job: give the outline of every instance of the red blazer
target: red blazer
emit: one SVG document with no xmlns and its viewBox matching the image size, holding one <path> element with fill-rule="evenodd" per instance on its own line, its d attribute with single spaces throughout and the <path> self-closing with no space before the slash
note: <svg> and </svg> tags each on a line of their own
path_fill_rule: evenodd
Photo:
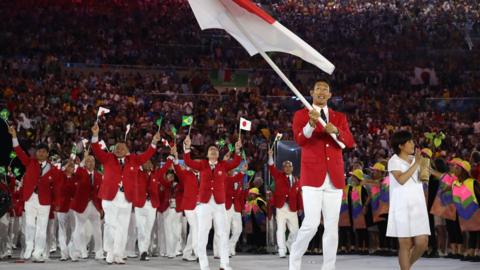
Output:
<svg viewBox="0 0 480 270">
<path fill-rule="evenodd" d="M 245 204 L 245 200 L 243 188 L 243 181 L 244 173 L 239 173 L 234 176 L 228 176 L 226 180 L 226 186 L 225 184 L 226 192 L 226 197 L 225 206 L 226 210 L 229 210 L 233 204 L 235 212 L 241 212 Z"/>
<path fill-rule="evenodd" d="M 16 217 L 21 217 L 23 213 L 24 209 L 23 191 L 23 187 L 20 187 L 18 190 L 13 193 L 12 198 L 13 215 Z"/>
<path fill-rule="evenodd" d="M 149 174 L 144 171 L 140 171 L 138 177 L 138 181 L 134 184 L 136 185 L 135 192 L 135 197 L 133 201 L 133 206 L 140 208 L 144 207 L 146 201 L 148 196 L 150 196 L 150 200 L 154 208 L 158 208 L 159 204 L 159 193 L 160 177 L 164 177 L 165 172 L 169 169 L 172 164 L 172 160 L 169 158 L 162 168 L 158 169 L 154 171 Z"/>
<path fill-rule="evenodd" d="M 60 172 L 60 177 L 57 177 L 55 183 L 55 212 L 67 213 L 70 209 L 70 205 L 73 197 L 75 194 L 75 187 L 77 180 L 75 173 L 69 178 L 64 171 Z"/>
<path fill-rule="evenodd" d="M 24 201 L 28 201 L 33 193 L 36 187 L 38 187 L 39 204 L 44 205 L 49 205 L 53 204 L 54 183 L 55 179 L 60 176 L 60 171 L 50 163 L 50 170 L 44 175 L 40 177 L 41 169 L 39 162 L 35 158 L 31 158 L 24 152 L 20 146 L 14 147 L 14 148 L 14 149 L 18 157 L 25 168 L 25 173 L 23 177 L 23 197 Z"/>
<path fill-rule="evenodd" d="M 15 190 L 16 178 L 9 175 L 5 178 L 7 181 L 8 182 L 3 182 L 3 178 L 1 181 L 0 179 L 0 190 L 1 190 L 10 195 L 12 202 L 9 211 L 10 216 L 13 216 L 14 214 L 14 196 Z"/>
<path fill-rule="evenodd" d="M 287 175 L 282 171 L 278 170 L 274 165 L 269 165 L 268 167 L 271 174 L 273 178 L 275 185 L 275 189 L 273 194 L 274 200 L 273 199 L 275 208 L 282 208 L 286 202 L 287 202 L 291 211 L 297 211 L 301 209 L 299 202 L 301 199 L 301 195 L 300 182 L 295 176 L 295 182 L 291 187 Z"/>
<path fill-rule="evenodd" d="M 184 187 L 181 183 L 177 183 L 174 188 L 174 196 L 176 204 L 175 210 L 177 211 L 175 212 L 181 212 L 184 210 L 183 205 L 183 201 Z"/>
<path fill-rule="evenodd" d="M 102 181 L 102 174 L 94 170 L 94 182 L 92 187 L 90 177 L 88 170 L 80 166 L 75 173 L 76 177 L 75 188 L 74 194 L 70 206 L 71 209 L 79 213 L 83 213 L 88 205 L 88 202 L 92 201 L 96 209 L 100 212 L 102 209 L 101 204 L 101 200 L 98 195 Z"/>
<path fill-rule="evenodd" d="M 171 197 L 171 185 L 172 183 L 167 181 L 164 174 L 158 177 L 160 182 L 159 187 L 159 203 L 158 210 L 160 213 L 164 213 L 169 207 L 170 205 L 169 200 Z"/>
<path fill-rule="evenodd" d="M 321 124 L 318 124 L 310 138 L 306 138 L 303 133 L 303 128 L 309 122 L 308 109 L 301 109 L 295 113 L 293 121 L 293 131 L 295 140 L 301 147 L 301 186 L 321 187 L 328 171 L 332 183 L 335 187 L 340 189 L 345 186 L 344 164 L 342 154 L 342 150 L 329 134 L 325 132 Z M 338 137 L 339 141 L 343 142 L 347 148 L 352 148 L 355 143 L 349 128 L 346 116 L 342 113 L 329 109 L 329 121 L 338 128 L 339 133 Z"/>
<path fill-rule="evenodd" d="M 198 199 L 199 190 L 197 177 L 195 175 L 191 170 L 186 170 L 182 168 L 182 167 L 178 165 L 174 165 L 175 171 L 178 177 L 183 188 L 183 194 L 182 203 L 183 210 L 195 210 Z"/>
<path fill-rule="evenodd" d="M 104 167 L 104 177 L 100 188 L 99 197 L 103 200 L 108 200 L 110 201 L 114 199 L 119 189 L 120 182 L 123 182 L 124 191 L 127 201 L 132 202 L 135 197 L 135 186 L 140 166 L 150 159 L 156 153 L 156 148 L 151 146 L 143 153 L 138 155 L 136 154 L 132 154 L 125 156 L 125 160 L 123 172 L 120 163 L 117 158 L 113 153 L 106 152 L 102 150 L 98 142 L 91 145 L 94 154 Z"/>
<path fill-rule="evenodd" d="M 194 161 L 190 158 L 190 153 L 186 153 L 184 156 L 184 160 L 185 164 L 191 168 L 200 172 L 200 181 L 199 198 L 199 202 L 207 204 L 213 194 L 214 199 L 217 204 L 221 204 L 225 203 L 225 184 L 227 176 L 227 172 L 235 168 L 239 165 L 241 161 L 241 157 L 239 155 L 235 155 L 233 161 L 218 161 L 213 172 L 211 169 L 208 160 Z"/>
</svg>

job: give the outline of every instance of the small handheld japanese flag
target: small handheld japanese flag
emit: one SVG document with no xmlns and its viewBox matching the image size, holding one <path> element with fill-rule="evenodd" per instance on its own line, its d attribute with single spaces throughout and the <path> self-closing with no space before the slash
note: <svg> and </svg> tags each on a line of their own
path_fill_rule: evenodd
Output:
<svg viewBox="0 0 480 270">
<path fill-rule="evenodd" d="M 251 121 L 248 120 L 243 118 L 240 118 L 240 128 L 241 130 L 245 130 L 250 131 L 251 129 Z"/>
<path fill-rule="evenodd" d="M 101 116 L 110 112 L 110 110 L 106 108 L 102 107 L 99 107 L 97 114 L 97 123 L 98 121 L 100 116 Z"/>
<path fill-rule="evenodd" d="M 89 143 L 88 139 L 82 139 L 82 143 L 84 150 L 86 148 L 88 141 Z"/>
<path fill-rule="evenodd" d="M 99 142 L 101 149 L 107 149 L 107 146 L 105 142 L 103 141 L 105 140 L 103 140 L 99 141 Z"/>
</svg>

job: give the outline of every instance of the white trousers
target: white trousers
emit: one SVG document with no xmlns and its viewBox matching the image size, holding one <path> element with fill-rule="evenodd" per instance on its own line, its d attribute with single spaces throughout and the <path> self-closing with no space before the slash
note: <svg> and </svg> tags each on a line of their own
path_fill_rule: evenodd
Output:
<svg viewBox="0 0 480 270">
<path fill-rule="evenodd" d="M 183 258 L 187 259 L 192 258 L 196 258 L 198 253 L 197 252 L 198 229 L 198 222 L 196 214 L 196 210 L 195 209 L 193 210 L 185 210 L 184 212 L 189 226 L 189 230 L 185 247 L 183 251 Z"/>
<path fill-rule="evenodd" d="M 40 205 L 37 194 L 33 193 L 29 199 L 29 200 L 25 202 L 25 242 L 26 246 L 24 254 L 24 258 L 29 260 L 32 255 L 35 259 L 39 259 L 44 255 L 45 251 L 49 252 L 47 245 L 47 228 L 49 220 L 50 205 Z"/>
<path fill-rule="evenodd" d="M 0 259 L 5 257 L 6 256 L 11 256 L 12 254 L 12 236 L 10 232 L 11 217 L 10 217 L 9 213 L 5 213 L 0 219 Z"/>
<path fill-rule="evenodd" d="M 342 189 L 338 189 L 333 186 L 327 173 L 324 185 L 319 188 L 304 187 L 302 190 L 305 217 L 299 230 L 295 241 L 290 252 L 289 265 L 289 270 L 300 270 L 302 257 L 306 251 L 310 241 L 314 236 L 320 223 L 322 213 L 325 230 L 323 236 L 323 263 L 322 270 L 331 270 L 335 269 L 336 255 L 338 244 L 338 225 L 342 194 Z"/>
<path fill-rule="evenodd" d="M 212 224 L 212 220 L 215 224 L 215 227 L 218 232 L 219 242 L 220 268 L 229 268 L 228 240 L 228 236 L 226 232 L 226 222 L 227 216 L 225 208 L 225 204 L 217 204 L 214 199 L 213 194 L 208 203 L 202 203 L 197 206 L 198 232 L 198 254 L 201 270 L 209 270 L 209 264 L 206 249 L 208 241 L 208 237 Z"/>
<path fill-rule="evenodd" d="M 115 198 L 112 201 L 102 200 L 102 206 L 105 213 L 104 220 L 105 218 L 104 233 L 104 249 L 110 256 L 114 257 L 123 258 L 127 242 L 129 222 L 131 214 L 132 204 L 126 200 L 123 192 L 118 191 Z"/>
<path fill-rule="evenodd" d="M 242 218 L 241 213 L 236 212 L 233 206 L 228 210 L 226 210 L 227 217 L 226 220 L 226 231 L 227 237 L 230 237 L 228 241 L 228 245 L 229 255 L 236 255 L 235 248 L 236 250 L 236 245 L 241 235 L 243 229 L 242 224 Z M 214 231 L 215 229 L 213 248 L 215 257 L 219 257 L 219 237 L 218 230 L 216 229 L 214 223 Z"/>
<path fill-rule="evenodd" d="M 179 251 L 181 244 L 181 237 L 182 225 L 181 221 L 182 217 L 182 212 L 176 212 L 175 208 L 168 208 L 164 214 L 165 222 L 164 227 L 165 225 L 166 251 L 168 257 L 176 257 L 178 251 Z"/>
<path fill-rule="evenodd" d="M 162 213 L 158 212 L 157 217 L 157 234 L 158 248 L 160 256 L 166 256 L 167 254 L 166 234 L 165 227 L 165 219 L 167 211 L 166 211 Z"/>
<path fill-rule="evenodd" d="M 74 230 L 74 224 L 75 226 L 74 220 L 73 211 L 71 210 L 65 213 L 59 212 L 55 213 L 57 219 L 58 225 L 58 241 L 60 249 L 60 252 L 61 258 L 68 258 L 69 254 L 68 248 L 68 244 L 71 238 L 72 231 Z"/>
<path fill-rule="evenodd" d="M 285 256 L 287 249 L 290 250 L 292 245 L 295 240 L 299 227 L 298 217 L 297 212 L 290 211 L 289 206 L 286 202 L 282 208 L 276 208 L 276 216 L 277 228 L 276 235 L 278 247 L 278 251 L 280 256 Z M 288 240 L 285 238 L 287 227 L 289 232 Z"/>
<path fill-rule="evenodd" d="M 101 218 L 100 214 L 91 201 L 87 205 L 87 206 L 83 213 L 79 213 L 73 210 L 73 214 L 75 222 L 75 228 L 72 234 L 72 240 L 69 245 L 70 256 L 76 258 L 81 257 L 85 254 L 87 254 L 87 246 L 90 241 L 90 235 L 86 233 L 86 228 L 89 222 L 90 223 L 93 237 L 94 241 L 94 249 L 96 257 L 103 256 L 103 248 L 102 229 Z"/>
<path fill-rule="evenodd" d="M 149 247 L 151 242 L 152 231 L 156 216 L 156 209 L 152 207 L 151 202 L 147 200 L 143 208 L 135 208 L 135 215 L 137 231 L 138 246 L 140 254 L 144 252 L 148 252 Z"/>
<path fill-rule="evenodd" d="M 125 251 L 123 256 L 135 257 L 137 256 L 136 251 L 137 230 L 136 223 L 136 216 L 134 212 L 130 216 L 130 220 L 128 228 L 128 233 Z"/>
</svg>

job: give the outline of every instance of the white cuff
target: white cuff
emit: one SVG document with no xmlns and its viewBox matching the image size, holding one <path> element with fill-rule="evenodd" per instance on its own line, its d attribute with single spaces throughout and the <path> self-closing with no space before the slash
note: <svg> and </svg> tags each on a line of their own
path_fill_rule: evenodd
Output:
<svg viewBox="0 0 480 270">
<path fill-rule="evenodd" d="M 170 155 L 166 158 L 171 160 L 174 161 L 176 160 L 174 156 L 172 155 Z"/>
<path fill-rule="evenodd" d="M 303 133 L 306 138 L 310 138 L 312 135 L 315 128 L 311 126 L 309 122 L 304 126 L 303 131 Z"/>
<path fill-rule="evenodd" d="M 152 143 L 151 142 L 151 146 L 156 149 L 157 148 L 156 144 Z"/>
<path fill-rule="evenodd" d="M 13 147 L 15 147 L 19 146 L 19 143 L 18 138 L 12 138 L 12 143 Z"/>
<path fill-rule="evenodd" d="M 271 165 L 269 166 L 274 165 L 274 161 L 273 158 L 270 157 L 268 161 L 268 165 Z"/>
<path fill-rule="evenodd" d="M 91 142 L 93 143 L 97 143 L 99 141 L 99 137 L 97 136 L 92 136 Z"/>
<path fill-rule="evenodd" d="M 184 153 L 187 154 L 191 152 L 191 149 L 185 149 L 184 147 Z"/>
<path fill-rule="evenodd" d="M 174 159 L 174 165 L 178 165 L 179 163 L 178 159 Z"/>
</svg>

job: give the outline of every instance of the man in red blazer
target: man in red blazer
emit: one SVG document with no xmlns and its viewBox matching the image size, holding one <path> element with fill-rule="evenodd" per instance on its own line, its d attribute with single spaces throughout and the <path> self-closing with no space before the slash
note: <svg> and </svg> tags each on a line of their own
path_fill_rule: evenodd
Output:
<svg viewBox="0 0 480 270">
<path fill-rule="evenodd" d="M 126 143 L 120 142 L 116 144 L 113 153 L 107 152 L 101 149 L 98 136 L 99 130 L 97 122 L 92 128 L 92 143 L 91 147 L 95 156 L 104 165 L 104 175 L 98 196 L 102 199 L 102 207 L 105 213 L 104 240 L 104 248 L 107 253 L 106 262 L 111 265 L 114 262 L 118 264 L 125 264 L 124 255 L 127 239 L 129 222 L 132 208 L 132 204 L 135 194 L 135 185 L 140 166 L 150 159 L 156 153 L 156 145 L 160 139 L 160 133 L 156 133 L 149 148 L 143 154 L 130 154 Z"/>
<path fill-rule="evenodd" d="M 273 154 L 273 150 L 269 150 L 268 155 L 269 156 L 268 165 L 269 170 L 273 178 L 275 185 L 275 189 L 273 194 L 274 200 L 274 204 L 276 211 L 276 220 L 277 228 L 276 237 L 277 239 L 279 258 L 286 258 L 287 247 L 290 250 L 298 232 L 299 224 L 298 218 L 299 202 L 301 199 L 301 191 L 299 181 L 293 174 L 293 166 L 292 162 L 287 160 L 283 162 L 283 171 L 278 170 L 274 165 Z M 285 236 L 287 227 L 288 227 L 289 233 L 288 241 L 286 241 Z"/>
<path fill-rule="evenodd" d="M 200 172 L 199 206 L 197 206 L 198 230 L 198 254 L 201 270 L 208 270 L 209 266 L 206 251 L 206 247 L 208 240 L 208 235 L 213 221 L 220 233 L 219 237 L 220 241 L 220 269 L 231 269 L 229 265 L 228 244 L 228 237 L 225 231 L 226 223 L 225 194 L 225 184 L 228 172 L 238 166 L 241 161 L 240 153 L 241 143 L 240 139 L 236 142 L 235 147 L 236 153 L 232 161 L 219 161 L 219 148 L 215 145 L 211 145 L 208 149 L 207 160 L 193 161 L 190 156 L 191 140 L 188 135 L 184 142 L 184 147 L 185 151 L 184 158 L 185 164 L 189 167 Z"/>
<path fill-rule="evenodd" d="M 95 158 L 85 151 L 83 163 L 84 167 L 77 168 L 76 175 L 75 191 L 70 206 L 73 212 L 75 223 L 75 228 L 72 234 L 72 240 L 69 245 L 69 253 L 72 261 L 77 261 L 79 257 L 86 257 L 83 255 L 87 254 L 87 247 L 90 237 L 85 235 L 85 224 L 89 221 L 91 225 L 94 242 L 95 259 L 100 260 L 104 259 L 101 219 L 103 212 L 101 205 L 101 201 L 98 194 L 102 181 L 102 176 L 99 172 L 95 170 Z"/>
<path fill-rule="evenodd" d="M 149 159 L 142 167 L 142 169 L 139 173 L 136 185 L 135 196 L 133 203 L 135 215 L 135 221 L 137 232 L 138 247 L 140 254 L 140 260 L 145 261 L 149 261 L 148 250 L 150 246 L 152 231 L 156 216 L 156 209 L 152 202 L 152 197 L 157 196 L 156 200 L 158 203 L 158 192 L 154 189 L 157 189 L 160 182 L 159 177 L 163 177 L 168 168 L 170 168 L 172 164 L 173 156 L 169 156 L 165 165 L 156 171 L 154 169 L 153 163 Z"/>
<path fill-rule="evenodd" d="M 295 113 L 293 121 L 293 132 L 295 140 L 301 147 L 301 173 L 300 185 L 302 186 L 304 211 L 305 216 L 290 253 L 289 264 L 290 270 L 299 270 L 301 266 L 301 259 L 316 232 L 323 214 L 324 225 L 325 229 L 323 236 L 323 263 L 322 270 L 330 270 L 335 268 L 336 256 L 338 241 L 338 225 L 342 194 L 342 190 L 345 185 L 345 173 L 341 147 L 332 139 L 331 134 L 336 134 L 339 141 L 343 142 L 347 148 L 352 148 L 355 143 L 345 115 L 328 108 L 327 103 L 332 96 L 329 84 L 323 81 L 318 81 L 310 92 L 313 99 L 313 110 L 301 109 Z M 325 127 L 320 124 L 319 117 L 327 123 Z"/>
<path fill-rule="evenodd" d="M 55 187 L 57 195 L 55 199 L 55 215 L 58 225 L 58 241 L 60 249 L 60 254 L 61 256 L 60 261 L 66 261 L 69 256 L 69 252 L 66 240 L 70 238 L 69 234 L 73 228 L 73 219 L 74 219 L 70 206 L 73 196 L 75 192 L 76 176 L 74 173 L 75 169 L 75 163 L 71 160 L 69 160 L 64 167 L 64 171 L 60 171 L 60 176 L 56 180 Z"/>
<path fill-rule="evenodd" d="M 9 126 L 9 132 L 12 137 L 13 147 L 19 159 L 25 168 L 25 173 L 23 179 L 23 197 L 25 204 L 25 246 L 24 258 L 29 260 L 32 256 L 34 262 L 45 262 L 44 255 L 47 247 L 46 244 L 47 227 L 49 218 L 50 209 L 54 199 L 54 181 L 59 175 L 59 170 L 54 167 L 48 160 L 49 151 L 47 144 L 39 144 L 36 148 L 35 158 L 29 157 L 21 148 L 18 141 L 15 127 Z"/>
<path fill-rule="evenodd" d="M 198 183 L 198 179 L 196 175 L 190 168 L 186 167 L 182 167 L 178 162 L 178 154 L 176 151 L 175 154 L 176 160 L 175 158 L 174 166 L 175 172 L 179 179 L 180 183 L 183 187 L 182 207 L 189 226 L 189 232 L 187 238 L 186 244 L 183 251 L 183 261 L 197 261 L 197 245 L 198 223 L 195 210 L 198 200 L 198 192 L 199 188 Z"/>
<path fill-rule="evenodd" d="M 229 171 L 225 186 L 226 197 L 225 206 L 227 212 L 226 227 L 225 229 L 227 236 L 230 236 L 228 243 L 229 251 L 229 256 L 236 256 L 236 245 L 243 230 L 242 219 L 242 211 L 245 204 L 243 185 L 243 179 L 248 168 L 248 164 L 244 163 L 241 169 L 241 173 L 234 170 Z M 215 232 L 213 249 L 214 253 L 214 257 L 218 257 L 219 253 L 218 247 L 219 245 L 219 235 L 214 223 L 214 228 Z M 230 160 L 230 152 L 225 155 L 224 160 Z"/>
</svg>

